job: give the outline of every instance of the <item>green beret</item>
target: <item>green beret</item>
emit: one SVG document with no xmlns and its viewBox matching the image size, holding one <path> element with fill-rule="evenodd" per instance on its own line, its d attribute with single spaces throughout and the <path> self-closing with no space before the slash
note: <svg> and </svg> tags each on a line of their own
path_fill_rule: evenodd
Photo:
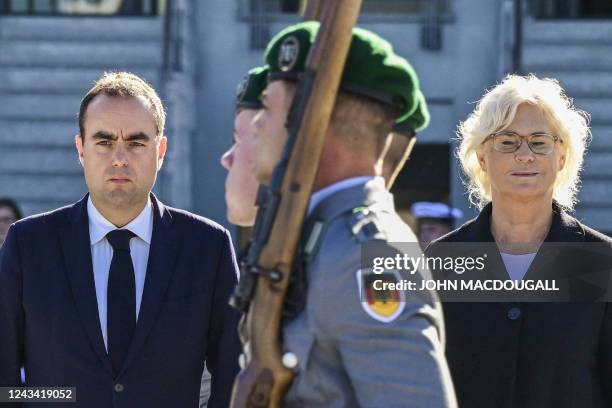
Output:
<svg viewBox="0 0 612 408">
<path fill-rule="evenodd" d="M 352 41 L 341 81 L 340 90 L 366 96 L 398 108 L 400 112 L 398 120 L 408 117 L 418 106 L 417 92 L 420 88 L 417 75 L 411 65 L 403 58 L 395 54 L 390 43 L 370 31 L 354 27 Z M 319 22 L 307 21 L 285 28 L 270 41 L 265 52 L 265 59 L 269 69 L 269 79 L 297 80 L 300 73 L 304 71 L 307 57 L 311 46 L 314 42 L 319 28 Z"/>
<path fill-rule="evenodd" d="M 412 114 L 398 122 L 393 126 L 393 131 L 397 133 L 404 134 L 408 136 L 413 136 L 427 127 L 430 121 L 430 116 L 425 98 L 422 92 L 418 90 L 417 95 L 418 102 L 416 110 Z"/>
<path fill-rule="evenodd" d="M 251 69 L 237 87 L 236 96 L 236 110 L 243 109 L 255 109 L 257 110 L 262 108 L 262 104 L 259 97 L 265 88 L 267 83 L 268 67 L 263 66 Z"/>
</svg>

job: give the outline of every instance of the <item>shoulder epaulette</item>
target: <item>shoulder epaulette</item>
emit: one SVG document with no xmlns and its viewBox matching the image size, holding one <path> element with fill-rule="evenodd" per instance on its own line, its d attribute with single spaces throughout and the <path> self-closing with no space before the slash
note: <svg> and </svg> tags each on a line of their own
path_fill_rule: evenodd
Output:
<svg viewBox="0 0 612 408">
<path fill-rule="evenodd" d="M 347 220 L 348 226 L 353 234 L 359 242 L 364 242 L 376 240 L 386 240 L 387 236 L 385 232 L 380 225 L 380 221 L 373 207 L 355 207 L 350 213 Z"/>
</svg>

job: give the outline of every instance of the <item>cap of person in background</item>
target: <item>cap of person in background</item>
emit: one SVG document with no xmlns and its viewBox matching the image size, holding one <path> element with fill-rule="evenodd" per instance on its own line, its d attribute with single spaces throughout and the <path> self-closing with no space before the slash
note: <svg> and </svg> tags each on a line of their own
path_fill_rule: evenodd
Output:
<svg viewBox="0 0 612 408">
<path fill-rule="evenodd" d="M 13 199 L 5 198 L 0 198 L 0 247 L 4 242 L 10 225 L 22 218 L 22 214 L 17 204 Z"/>
<path fill-rule="evenodd" d="M 411 207 L 411 212 L 417 221 L 417 235 L 422 248 L 425 249 L 429 243 L 453 230 L 454 221 L 463 217 L 463 212 L 444 203 L 440 202 L 415 202 Z"/>
</svg>

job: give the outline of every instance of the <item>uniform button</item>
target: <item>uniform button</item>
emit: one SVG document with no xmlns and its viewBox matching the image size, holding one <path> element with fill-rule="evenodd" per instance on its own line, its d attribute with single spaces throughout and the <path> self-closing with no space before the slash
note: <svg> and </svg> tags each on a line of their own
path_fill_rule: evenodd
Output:
<svg viewBox="0 0 612 408">
<path fill-rule="evenodd" d="M 294 353 L 290 352 L 286 352 L 282 357 L 282 362 L 285 367 L 292 370 L 298 367 L 298 360 L 296 355 Z"/>
<path fill-rule="evenodd" d="M 120 392 L 124 391 L 124 385 L 119 383 L 117 383 L 116 385 L 115 383 L 114 389 L 116 392 Z"/>
<path fill-rule="evenodd" d="M 507 313 L 507 316 L 509 320 L 516 320 L 521 317 L 521 312 L 520 308 L 516 307 L 513 307 L 509 309 Z"/>
</svg>

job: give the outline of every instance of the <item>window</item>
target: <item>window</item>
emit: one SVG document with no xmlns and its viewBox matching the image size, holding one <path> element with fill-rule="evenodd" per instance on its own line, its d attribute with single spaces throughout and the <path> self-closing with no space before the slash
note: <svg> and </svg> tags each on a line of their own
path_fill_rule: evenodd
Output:
<svg viewBox="0 0 612 408">
<path fill-rule="evenodd" d="M 429 13 L 432 7 L 438 14 L 449 14 L 450 10 L 449 4 L 449 0 L 363 0 L 361 14 L 380 14 L 393 15 L 402 14 L 421 15 Z M 305 0 L 260 0 L 263 4 L 263 9 L 268 13 L 273 13 L 294 14 L 299 12 L 300 8 L 304 6 Z M 259 0 L 250 0 L 252 2 Z"/>
<path fill-rule="evenodd" d="M 531 5 L 533 14 L 536 18 L 547 19 L 567 19 L 612 18 L 612 1 L 608 0 L 532 0 Z"/>
<path fill-rule="evenodd" d="M 0 0 L 0 13 L 7 14 L 26 14 L 30 15 L 43 14 L 68 15 L 80 14 L 85 15 L 153 15 L 162 14 L 166 4 L 166 0 Z"/>
<path fill-rule="evenodd" d="M 452 21 L 451 0 L 363 0 L 360 16 L 360 22 L 409 22 L 420 23 L 422 27 L 421 43 L 424 49 L 437 50 L 442 49 L 442 24 L 447 22 Z M 240 18 L 251 23 L 251 48 L 258 49 L 264 48 L 270 38 L 270 24 L 276 22 L 294 23 L 300 20 L 300 12 L 305 6 L 307 0 L 240 0 Z"/>
</svg>

